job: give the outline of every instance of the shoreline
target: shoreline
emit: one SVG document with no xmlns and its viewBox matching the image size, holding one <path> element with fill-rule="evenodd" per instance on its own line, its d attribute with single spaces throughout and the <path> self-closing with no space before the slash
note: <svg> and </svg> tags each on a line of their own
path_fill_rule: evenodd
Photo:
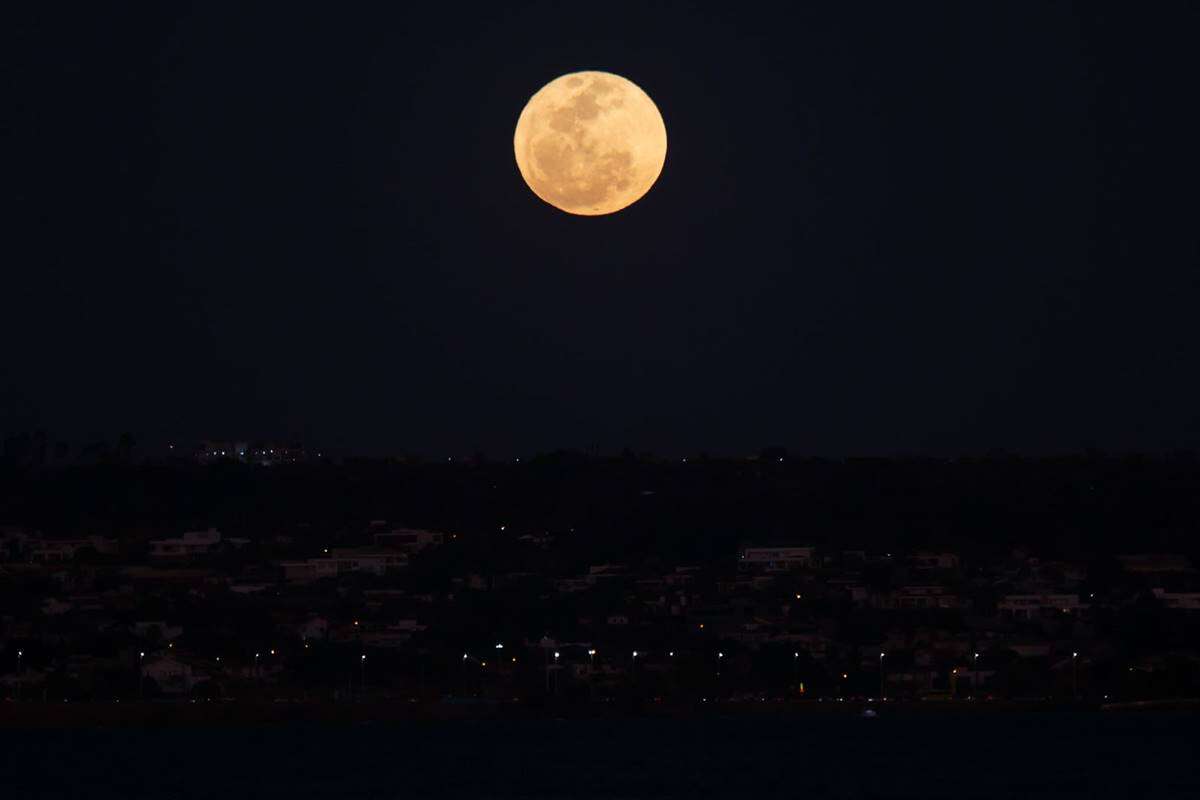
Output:
<svg viewBox="0 0 1200 800">
<path fill-rule="evenodd" d="M 607 703 L 583 705 L 541 706 L 489 701 L 420 703 L 383 701 L 375 703 L 267 702 L 7 703 L 0 705 L 0 729 L 201 729 L 205 728 L 308 725 L 339 726 L 398 723 L 435 723 L 465 721 L 561 721 L 670 720 L 800 718 L 817 716 L 860 717 L 869 707 L 877 717 L 1081 713 L 1087 714 L 1200 712 L 1200 698 L 1180 699 L 1107 703 L 924 701 L 868 702 L 864 700 L 791 703 L 725 703 L 620 705 Z"/>
</svg>

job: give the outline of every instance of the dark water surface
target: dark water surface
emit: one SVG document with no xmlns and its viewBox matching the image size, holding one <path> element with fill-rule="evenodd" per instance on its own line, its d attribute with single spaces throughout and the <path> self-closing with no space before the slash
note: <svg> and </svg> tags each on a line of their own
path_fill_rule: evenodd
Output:
<svg viewBox="0 0 1200 800">
<path fill-rule="evenodd" d="M 353 727 L 302 726 L 283 728 L 171 730 L 7 730 L 0 732 L 0 798 L 20 798 L 380 798 L 462 797 L 479 798 L 648 798 L 671 797 L 922 798 L 1070 797 L 1200 798 L 1200 763 L 1197 759 L 1196 715 L 1181 714 L 1013 713 L 879 717 L 817 716 L 767 719 L 504 721 L 372 724 Z"/>
</svg>

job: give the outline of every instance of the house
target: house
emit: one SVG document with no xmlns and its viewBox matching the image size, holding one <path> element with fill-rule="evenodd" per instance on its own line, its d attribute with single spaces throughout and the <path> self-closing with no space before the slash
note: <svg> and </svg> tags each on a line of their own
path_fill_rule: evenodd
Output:
<svg viewBox="0 0 1200 800">
<path fill-rule="evenodd" d="M 68 601 L 61 601 L 53 597 L 49 597 L 44 600 L 41 607 L 43 614 L 47 616 L 59 616 L 64 614 L 69 611 L 74 607 L 72 603 Z"/>
<path fill-rule="evenodd" d="M 0 559 L 13 556 L 27 551 L 33 546 L 41 541 L 39 534 L 33 533 L 19 526 L 4 525 L 0 527 Z"/>
<path fill-rule="evenodd" d="M 833 640 L 827 636 L 816 632 L 794 632 L 779 633 L 769 638 L 769 642 L 785 645 L 791 647 L 798 653 L 803 652 L 815 660 L 822 660 L 826 658 L 833 645 Z"/>
<path fill-rule="evenodd" d="M 56 540 L 39 540 L 30 553 L 30 560 L 35 563 L 59 563 L 73 560 L 80 551 L 91 551 L 104 554 L 112 554 L 117 552 L 117 544 L 114 539 L 98 536 L 92 536 L 84 538 Z"/>
<path fill-rule="evenodd" d="M 1191 611 L 1200 611 L 1200 592 L 1169 592 L 1161 588 L 1154 588 L 1151 593 L 1168 608 Z"/>
<path fill-rule="evenodd" d="M 190 692 L 198 683 L 208 679 L 207 675 L 197 673 L 191 665 L 172 657 L 164 657 L 149 662 L 142 665 L 142 674 L 147 678 L 153 679 L 161 691 L 166 694 L 182 694 Z"/>
<path fill-rule="evenodd" d="M 906 585 L 895 590 L 890 596 L 890 606 L 897 609 L 931 609 L 935 608 L 952 609 L 959 607 L 959 597 L 941 585 Z"/>
<path fill-rule="evenodd" d="M 328 636 L 329 628 L 329 624 L 328 619 L 322 616 L 313 616 L 297 626 L 296 631 L 303 641 L 316 640 L 323 640 Z"/>
<path fill-rule="evenodd" d="M 836 577 L 824 581 L 826 596 L 836 597 L 840 594 L 844 594 L 855 607 L 865 607 L 871 602 L 871 593 L 867 587 L 861 583 L 858 577 Z"/>
<path fill-rule="evenodd" d="M 388 550 L 363 547 L 365 548 L 334 548 L 331 552 L 331 558 L 336 562 L 338 575 L 352 572 L 384 575 L 388 570 L 402 568 L 408 565 L 408 555 Z"/>
<path fill-rule="evenodd" d="M 1194 571 L 1189 558 L 1179 554 L 1166 554 L 1143 553 L 1137 554 L 1119 555 L 1118 560 L 1126 571 L 1135 573 L 1190 572 Z"/>
<path fill-rule="evenodd" d="M 594 584 L 607 581 L 620 580 L 628 578 L 628 569 L 625 565 L 605 563 L 607 564 L 596 565 L 590 566 L 587 578 L 590 583 Z"/>
<path fill-rule="evenodd" d="M 245 595 L 263 592 L 270 588 L 270 584 L 265 583 L 245 582 L 232 582 L 228 584 L 228 589 L 231 593 Z"/>
<path fill-rule="evenodd" d="M 331 558 L 311 558 L 306 560 L 281 562 L 280 566 L 283 571 L 284 581 L 300 583 L 310 582 L 336 576 L 338 572 L 337 561 Z"/>
<path fill-rule="evenodd" d="M 426 630 L 426 626 L 420 624 L 414 619 L 405 619 L 398 621 L 394 624 L 368 630 L 363 632 L 359 638 L 363 644 L 371 647 L 390 648 L 401 647 L 412 639 L 415 634 Z"/>
<path fill-rule="evenodd" d="M 213 569 L 146 566 L 142 565 L 129 565 L 119 568 L 119 574 L 131 583 L 141 588 L 148 586 L 177 585 L 205 586 L 224 582 L 223 578 L 218 576 Z"/>
<path fill-rule="evenodd" d="M 562 593 L 571 593 L 575 592 L 586 591 L 592 587 L 593 583 L 586 578 L 562 578 L 554 580 L 554 585 L 557 592 Z"/>
<path fill-rule="evenodd" d="M 740 569 L 773 572 L 783 572 L 810 567 L 814 562 L 816 548 L 807 546 L 785 546 L 783 547 L 745 547 L 740 551 L 738 563 Z"/>
<path fill-rule="evenodd" d="M 1008 648 L 1023 658 L 1036 658 L 1045 657 L 1049 655 L 1052 649 L 1052 644 L 1047 642 L 1019 642 L 1015 643 L 1011 643 Z"/>
<path fill-rule="evenodd" d="M 147 620 L 133 623 L 130 627 L 130 632 L 139 637 L 154 639 L 160 637 L 166 641 L 175 639 L 182 635 L 183 631 L 182 626 L 170 626 L 164 621 Z"/>
<path fill-rule="evenodd" d="M 552 545 L 554 541 L 554 537 L 547 533 L 541 535 L 531 534 L 527 534 L 517 537 L 517 541 L 527 545 L 535 546 L 546 549 Z"/>
<path fill-rule="evenodd" d="M 910 558 L 910 562 L 913 567 L 919 569 L 957 569 L 960 564 L 958 554 L 946 552 L 917 552 Z"/>
<path fill-rule="evenodd" d="M 221 541 L 221 533 L 215 528 L 210 528 L 205 531 L 195 531 L 185 532 L 181 537 L 155 540 L 150 540 L 148 544 L 150 558 L 185 558 L 208 553 L 217 547 Z"/>
<path fill-rule="evenodd" d="M 696 576 L 700 571 L 700 567 L 696 566 L 681 566 L 676 568 L 673 572 L 663 576 L 664 583 L 669 586 L 685 586 L 692 583 Z"/>
<path fill-rule="evenodd" d="M 385 532 L 377 532 L 373 534 L 374 545 L 385 548 L 393 548 L 411 554 L 415 554 L 429 547 L 439 546 L 444 543 L 445 535 L 441 532 L 432 531 L 421 529 L 398 528 Z"/>
<path fill-rule="evenodd" d="M 1088 608 L 1088 604 L 1081 602 L 1078 594 L 1008 594 L 1003 597 L 996 606 L 1002 616 L 1018 619 L 1034 619 L 1044 616 L 1052 616 L 1058 614 L 1075 614 Z"/>
<path fill-rule="evenodd" d="M 362 573 L 378 575 L 384 575 L 390 570 L 402 568 L 408 566 L 408 556 L 401 552 L 371 548 L 334 548 L 328 557 L 280 562 L 285 581 L 301 583 L 352 573 Z"/>
</svg>

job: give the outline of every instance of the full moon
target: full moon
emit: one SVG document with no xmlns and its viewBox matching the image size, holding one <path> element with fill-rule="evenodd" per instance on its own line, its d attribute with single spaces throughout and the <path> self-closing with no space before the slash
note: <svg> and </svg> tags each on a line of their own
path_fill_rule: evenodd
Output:
<svg viewBox="0 0 1200 800">
<path fill-rule="evenodd" d="M 570 214 L 594 216 L 614 213 L 644 197 L 661 173 L 666 153 L 666 130 L 661 114 L 650 97 L 632 81 L 608 72 L 584 71 L 566 74 L 550 82 L 532 96 L 519 116 L 514 136 L 516 162 L 526 184 L 540 199 Z"/>
</svg>

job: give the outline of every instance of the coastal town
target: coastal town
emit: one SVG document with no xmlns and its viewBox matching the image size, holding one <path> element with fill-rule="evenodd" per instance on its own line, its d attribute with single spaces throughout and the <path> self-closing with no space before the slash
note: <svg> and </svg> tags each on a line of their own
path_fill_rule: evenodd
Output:
<svg viewBox="0 0 1200 800">
<path fill-rule="evenodd" d="M 847 700 L 1104 704 L 1195 696 L 1199 677 L 1200 575 L 1190 554 L 1136 548 L 1082 559 L 1058 558 L 1031 542 L 982 557 L 948 547 L 892 550 L 857 544 L 851 537 L 743 532 L 707 554 L 676 558 L 652 537 L 616 559 L 602 527 L 544 527 L 498 518 L 489 526 L 414 526 L 404 519 L 353 518 L 353 502 L 341 525 L 297 521 L 268 529 L 134 525 L 131 530 L 84 535 L 19 523 L 0 524 L 0 693 L 12 702 L 240 701 L 573 704 L 608 703 L 834 703 Z M 521 466 L 446 465 L 432 480 L 504 481 L 520 474 Z M 233 464 L 227 466 L 251 483 L 284 471 L 352 470 L 345 466 Z M 174 479 L 186 484 L 218 469 L 206 453 Z M 756 458 L 754 481 L 778 482 Z M 663 489 L 628 491 L 637 503 Z M 609 466 L 617 477 L 646 467 Z"/>
</svg>

